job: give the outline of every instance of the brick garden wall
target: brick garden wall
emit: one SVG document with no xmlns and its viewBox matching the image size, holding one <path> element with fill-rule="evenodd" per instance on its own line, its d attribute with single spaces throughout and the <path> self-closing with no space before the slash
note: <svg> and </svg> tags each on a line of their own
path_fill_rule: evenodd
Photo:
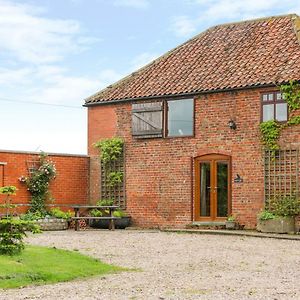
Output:
<svg viewBox="0 0 300 300">
<path fill-rule="evenodd" d="M 88 184 L 89 158 L 86 156 L 72 155 L 56 154 L 49 154 L 48 159 L 54 162 L 57 170 L 57 177 L 51 182 L 50 187 L 51 195 L 55 200 L 54 204 L 81 204 L 86 204 L 88 200 Z M 27 162 L 38 159 L 38 153 L 7 151 L 0 151 L 0 186 L 13 185 L 18 188 L 17 194 L 14 198 L 14 203 L 28 203 L 30 196 L 25 184 L 18 181 L 18 179 L 21 175 L 28 176 Z"/>
<path fill-rule="evenodd" d="M 258 88 L 245 91 L 216 93 L 198 97 L 195 102 L 195 137 L 177 138 L 133 139 L 131 135 L 131 103 L 113 104 L 89 108 L 89 154 L 92 161 L 99 154 L 90 146 L 96 141 L 105 137 L 119 136 L 125 140 L 126 169 L 126 187 L 127 209 L 133 218 L 135 225 L 146 227 L 163 227 L 168 226 L 183 227 L 193 221 L 193 174 L 194 170 L 193 163 L 195 157 L 206 154 L 217 153 L 231 156 L 232 162 L 232 212 L 238 217 L 238 221 L 247 228 L 253 228 L 256 224 L 256 215 L 263 206 L 264 188 L 263 154 L 259 130 L 261 105 L 260 104 L 260 93 L 267 90 Z M 284 139 L 285 133 L 294 146 L 299 147 L 299 127 L 286 129 L 281 140 L 287 145 Z M 228 126 L 229 119 L 234 119 L 237 125 L 237 130 L 231 130 Z M 93 165 L 91 169 L 93 180 L 99 180 L 99 173 L 97 169 L 93 173 Z M 243 183 L 234 183 L 233 179 L 238 173 L 243 179 Z M 297 134 L 298 140 L 292 139 L 294 130 Z M 113 118 L 102 118 L 103 115 L 109 115 Z"/>
</svg>

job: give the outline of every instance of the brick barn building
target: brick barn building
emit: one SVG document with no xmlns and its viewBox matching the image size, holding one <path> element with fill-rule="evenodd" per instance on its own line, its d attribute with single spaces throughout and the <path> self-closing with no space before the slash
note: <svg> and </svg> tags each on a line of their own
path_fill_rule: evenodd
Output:
<svg viewBox="0 0 300 300">
<path fill-rule="evenodd" d="M 299 170 L 300 125 L 283 129 L 279 142 L 281 149 L 276 155 L 276 159 L 271 159 L 261 141 L 259 126 L 261 122 L 273 119 L 284 123 L 288 118 L 288 108 L 279 90 L 280 85 L 291 80 L 300 80 L 300 18 L 296 15 L 286 15 L 217 26 L 210 28 L 116 83 L 86 99 L 85 105 L 88 109 L 88 154 L 90 158 L 90 196 L 92 201 L 98 200 L 103 190 L 98 152 L 92 144 L 104 138 L 119 137 L 124 140 L 124 163 L 125 169 L 123 197 L 126 201 L 126 209 L 132 217 L 135 225 L 145 227 L 184 227 L 189 224 L 222 224 L 229 215 L 234 215 L 247 228 L 254 228 L 257 214 L 263 208 L 265 199 L 275 194 L 278 189 L 284 186 L 286 194 L 298 192 Z"/>
</svg>

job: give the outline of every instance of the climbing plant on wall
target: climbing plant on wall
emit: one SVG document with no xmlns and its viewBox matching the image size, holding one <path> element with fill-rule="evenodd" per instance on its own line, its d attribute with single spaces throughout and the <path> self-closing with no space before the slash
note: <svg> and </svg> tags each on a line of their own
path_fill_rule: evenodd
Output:
<svg viewBox="0 0 300 300">
<path fill-rule="evenodd" d="M 101 168 L 101 195 L 103 199 L 113 199 L 115 204 L 125 208 L 124 178 L 124 142 L 121 138 L 115 137 L 113 138 L 100 140 L 94 144 L 95 148 L 99 149 L 100 154 Z"/>
<path fill-rule="evenodd" d="M 40 154 L 38 164 L 36 168 L 31 171 L 28 177 L 20 176 L 19 180 L 26 183 L 27 188 L 31 195 L 31 199 L 30 202 L 31 206 L 29 211 L 32 213 L 38 213 L 42 215 L 42 216 L 47 214 L 46 207 L 45 205 L 50 196 L 49 187 L 51 180 L 55 178 L 56 173 L 56 169 L 54 164 L 48 159 L 46 153 Z"/>
<path fill-rule="evenodd" d="M 289 81 L 289 83 L 281 85 L 280 90 L 284 98 L 287 103 L 289 112 L 289 118 L 287 122 L 283 124 L 281 124 L 275 120 L 271 120 L 264 122 L 260 123 L 260 129 L 262 137 L 262 140 L 265 146 L 270 150 L 275 151 L 279 149 L 278 140 L 283 129 L 292 126 L 300 124 L 300 116 L 293 115 L 294 112 L 300 109 L 300 83 L 293 81 Z"/>
</svg>

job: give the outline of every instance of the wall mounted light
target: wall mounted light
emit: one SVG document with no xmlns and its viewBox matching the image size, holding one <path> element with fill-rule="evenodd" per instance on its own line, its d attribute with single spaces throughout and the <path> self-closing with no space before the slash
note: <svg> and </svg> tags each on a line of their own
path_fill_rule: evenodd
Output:
<svg viewBox="0 0 300 300">
<path fill-rule="evenodd" d="M 236 130 L 237 127 L 235 121 L 231 119 L 228 123 L 230 129 L 235 130 Z"/>
</svg>

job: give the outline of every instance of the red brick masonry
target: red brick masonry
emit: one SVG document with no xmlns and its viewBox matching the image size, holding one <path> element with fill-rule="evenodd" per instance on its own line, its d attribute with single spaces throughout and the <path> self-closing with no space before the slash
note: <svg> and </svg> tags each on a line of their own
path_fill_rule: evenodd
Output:
<svg viewBox="0 0 300 300">
<path fill-rule="evenodd" d="M 115 136 L 125 139 L 127 211 L 131 214 L 136 225 L 147 227 L 183 227 L 193 221 L 193 196 L 194 173 L 193 162 L 195 157 L 206 154 L 218 153 L 231 156 L 232 165 L 232 213 L 238 217 L 239 222 L 249 228 L 255 228 L 257 214 L 263 206 L 264 200 L 264 187 L 263 148 L 261 143 L 259 130 L 261 107 L 261 93 L 271 89 L 258 88 L 240 91 L 217 93 L 199 96 L 195 100 L 195 137 L 171 138 L 136 139 L 131 136 L 131 102 L 124 103 L 101 105 L 88 108 L 89 130 L 89 154 L 91 158 L 91 178 L 95 184 L 99 182 L 98 152 L 93 149 L 92 144 L 100 139 Z M 300 142 L 300 126 L 293 126 L 283 131 L 280 142 L 282 148 L 299 148 Z M 99 199 L 99 184 L 96 189 L 91 191 L 91 200 Z M 228 123 L 230 119 L 234 119 L 237 125 L 237 130 L 229 129 Z M 235 183 L 233 179 L 238 173 L 243 179 L 243 183 Z"/>
<path fill-rule="evenodd" d="M 51 195 L 55 200 L 54 204 L 81 204 L 86 204 L 88 200 L 88 183 L 89 161 L 89 157 L 82 155 L 54 154 L 49 154 L 49 160 L 53 161 L 57 170 L 57 175 L 50 185 Z M 15 185 L 18 189 L 17 194 L 14 198 L 14 203 L 27 203 L 30 198 L 30 194 L 27 190 L 25 184 L 20 182 L 18 179 L 21 175 L 28 176 L 27 162 L 38 159 L 38 153 L 25 152 L 9 151 L 2 150 L 4 151 L 0 151 L 0 186 L 9 185 Z M 2 202 L 3 198 L 2 196 L 1 201 Z"/>
</svg>

